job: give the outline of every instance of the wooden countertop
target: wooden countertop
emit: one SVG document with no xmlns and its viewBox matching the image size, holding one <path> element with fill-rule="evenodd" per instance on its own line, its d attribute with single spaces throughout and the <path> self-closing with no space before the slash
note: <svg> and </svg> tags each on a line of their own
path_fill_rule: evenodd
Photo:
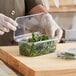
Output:
<svg viewBox="0 0 76 76">
<path fill-rule="evenodd" d="M 56 53 L 53 53 L 41 56 L 35 57 L 31 57 L 21 56 L 19 53 L 19 47 L 17 46 L 6 46 L 4 47 L 0 47 L 0 58 L 3 60 L 15 69 L 20 72 L 25 76 L 76 76 L 76 60 L 66 60 L 58 58 L 57 59 Z M 70 48 L 74 48 L 76 47 L 76 43 L 65 43 L 61 44 L 57 44 L 57 50 L 55 51 L 60 51 L 64 49 Z"/>
</svg>

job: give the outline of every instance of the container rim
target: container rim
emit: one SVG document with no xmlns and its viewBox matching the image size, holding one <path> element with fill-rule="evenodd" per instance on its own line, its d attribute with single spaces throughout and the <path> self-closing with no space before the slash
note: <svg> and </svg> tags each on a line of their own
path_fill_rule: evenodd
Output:
<svg viewBox="0 0 76 76">
<path fill-rule="evenodd" d="M 51 39 L 42 41 L 34 42 L 28 42 L 29 44 L 33 43 L 31 44 L 36 44 L 43 43 L 51 41 L 57 41 L 57 39 Z M 26 39 L 25 41 L 21 41 L 18 43 L 26 43 Z"/>
</svg>

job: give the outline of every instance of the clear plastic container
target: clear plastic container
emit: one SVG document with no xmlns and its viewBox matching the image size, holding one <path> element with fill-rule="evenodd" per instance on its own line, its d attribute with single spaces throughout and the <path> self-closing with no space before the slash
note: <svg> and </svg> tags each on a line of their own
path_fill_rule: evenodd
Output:
<svg viewBox="0 0 76 76">
<path fill-rule="evenodd" d="M 35 32 L 35 34 L 39 34 L 43 35 L 42 31 L 44 30 L 40 27 L 39 27 L 41 23 L 40 22 L 42 15 L 44 15 L 44 13 L 40 13 L 38 14 L 32 15 L 20 17 L 17 18 L 16 21 L 18 23 L 18 27 L 17 31 L 14 32 L 14 36 L 15 42 L 16 40 L 19 44 L 19 50 L 21 55 L 29 56 L 33 57 L 31 56 L 37 56 L 46 54 L 54 52 L 56 48 L 56 39 L 52 39 L 50 38 L 47 40 L 40 41 L 36 42 L 27 42 L 27 39 L 32 37 L 32 32 Z M 33 19 L 35 18 L 39 20 L 38 22 L 35 20 Z"/>
<path fill-rule="evenodd" d="M 14 32 L 14 40 L 18 42 L 24 39 L 28 36 L 28 33 L 34 32 L 38 32 L 43 33 L 44 31 L 43 32 L 44 28 L 43 30 L 41 24 L 40 26 L 41 22 L 41 18 L 44 14 L 45 13 L 41 13 L 37 14 L 31 15 L 19 17 L 16 18 L 16 22 L 18 23 L 17 31 Z"/>
<path fill-rule="evenodd" d="M 53 53 L 56 49 L 56 43 L 54 39 L 50 39 L 48 40 L 41 41 L 35 42 L 30 42 L 32 43 L 25 41 L 20 41 L 19 44 L 19 48 L 21 56 L 22 55 L 29 56 L 33 57 L 31 56 L 37 56 L 46 54 L 51 53 Z"/>
</svg>

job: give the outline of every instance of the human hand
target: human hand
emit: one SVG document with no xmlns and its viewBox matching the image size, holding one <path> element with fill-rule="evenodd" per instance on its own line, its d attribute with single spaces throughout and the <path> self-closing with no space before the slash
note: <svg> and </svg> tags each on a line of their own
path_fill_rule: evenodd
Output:
<svg viewBox="0 0 76 76">
<path fill-rule="evenodd" d="M 41 26 L 44 28 L 46 35 L 50 36 L 57 39 L 58 43 L 59 42 L 62 36 L 63 31 L 62 30 L 57 24 L 54 20 L 51 15 L 47 13 L 48 14 L 44 14 L 41 19 Z"/>
<path fill-rule="evenodd" d="M 2 35 L 6 32 L 9 32 L 11 30 L 16 31 L 16 28 L 18 25 L 14 20 L 8 17 L 3 14 L 0 13 L 0 35 Z"/>
<path fill-rule="evenodd" d="M 43 13 L 41 14 L 35 15 L 34 17 L 28 18 L 25 20 L 25 26 L 26 24 L 25 28 L 28 29 L 25 31 L 29 30 L 31 32 L 39 32 L 43 34 L 47 34 L 45 35 L 50 36 L 57 39 L 58 41 L 59 42 L 62 36 L 63 31 L 62 30 L 57 24 L 54 20 L 51 15 L 47 13 L 48 14 Z"/>
</svg>

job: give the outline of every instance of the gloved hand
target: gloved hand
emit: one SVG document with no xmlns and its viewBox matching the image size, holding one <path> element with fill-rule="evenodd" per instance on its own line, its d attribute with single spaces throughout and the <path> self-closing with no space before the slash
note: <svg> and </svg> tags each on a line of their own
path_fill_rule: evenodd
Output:
<svg viewBox="0 0 76 76">
<path fill-rule="evenodd" d="M 2 14 L 0 14 L 0 35 L 2 35 L 6 32 L 9 32 L 11 30 L 15 31 L 17 26 L 19 25 L 12 19 Z"/>
<path fill-rule="evenodd" d="M 44 14 L 41 19 L 41 26 L 44 28 L 46 35 L 51 36 L 54 38 L 56 38 L 58 41 L 59 42 L 62 36 L 63 31 L 62 30 L 57 24 L 49 13 L 45 14 Z"/>
<path fill-rule="evenodd" d="M 25 28 L 26 30 L 25 31 L 29 33 L 32 32 L 39 32 L 43 34 L 47 34 L 45 35 L 50 36 L 57 39 L 58 41 L 59 42 L 62 36 L 63 31 L 62 30 L 56 23 L 52 17 L 49 13 L 45 14 L 46 13 L 40 13 L 42 14 L 35 15 L 31 17 L 29 16 L 30 17 L 26 18 L 25 23 Z"/>
</svg>

